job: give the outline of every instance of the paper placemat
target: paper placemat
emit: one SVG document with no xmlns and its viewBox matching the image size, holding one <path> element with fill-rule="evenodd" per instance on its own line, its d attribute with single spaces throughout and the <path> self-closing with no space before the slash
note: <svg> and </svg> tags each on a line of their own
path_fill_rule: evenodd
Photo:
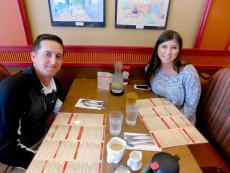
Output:
<svg viewBox="0 0 230 173">
<path fill-rule="evenodd" d="M 28 173 L 45 172 L 61 172 L 66 173 L 73 172 L 86 173 L 84 172 L 95 173 L 102 173 L 102 165 L 104 148 L 106 123 L 106 114 L 99 114 L 77 113 L 70 113 L 60 112 L 53 123 L 48 132 L 35 156 L 29 167 L 26 172 Z"/>
<path fill-rule="evenodd" d="M 102 162 L 98 163 L 93 163 L 87 162 L 81 163 L 83 162 L 69 161 L 64 161 L 66 162 L 51 160 L 34 160 L 30 165 L 26 172 L 27 173 L 42 173 L 40 172 L 55 173 L 61 172 L 68 173 L 76 173 L 76 169 L 78 173 L 102 173 Z"/>
<path fill-rule="evenodd" d="M 56 118 L 55 119 L 52 125 L 65 125 L 82 126 L 106 126 L 106 114 L 100 114 L 82 113 L 72 113 L 60 112 Z"/>
<path fill-rule="evenodd" d="M 137 104 L 140 108 L 139 112 L 139 116 L 148 130 L 156 144 L 159 148 L 163 148 L 176 146 L 183 145 L 203 143 L 207 143 L 208 142 L 205 138 L 181 112 L 170 102 L 163 98 L 153 98 L 149 99 L 143 99 L 137 100 Z"/>
</svg>

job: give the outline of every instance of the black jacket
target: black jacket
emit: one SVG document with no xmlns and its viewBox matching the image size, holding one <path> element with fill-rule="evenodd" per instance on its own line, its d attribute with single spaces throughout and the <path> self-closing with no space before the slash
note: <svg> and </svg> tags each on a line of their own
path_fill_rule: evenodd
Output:
<svg viewBox="0 0 230 173">
<path fill-rule="evenodd" d="M 0 162 L 4 163 L 9 165 L 22 167 L 26 168 L 28 166 L 34 155 L 35 154 L 27 149 L 32 146 L 38 142 L 44 135 L 47 129 L 46 122 L 49 116 L 53 111 L 57 98 L 63 101 L 63 98 L 61 90 L 60 85 L 56 79 L 54 78 L 57 87 L 57 91 L 46 95 L 43 93 L 41 91 L 43 87 L 38 78 L 32 65 L 27 70 L 11 76 L 7 78 L 0 82 Z M 11 159 L 15 157 L 15 159 Z"/>
</svg>

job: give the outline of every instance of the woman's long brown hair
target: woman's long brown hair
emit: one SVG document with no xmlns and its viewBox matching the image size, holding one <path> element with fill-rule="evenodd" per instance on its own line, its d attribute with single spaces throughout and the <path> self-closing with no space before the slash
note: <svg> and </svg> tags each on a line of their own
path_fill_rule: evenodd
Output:
<svg viewBox="0 0 230 173">
<path fill-rule="evenodd" d="M 158 48 L 161 43 L 175 39 L 177 42 L 179 46 L 179 52 L 177 57 L 174 61 L 174 68 L 178 73 L 182 67 L 186 65 L 186 63 L 182 62 L 180 58 L 181 50 L 182 50 L 183 42 L 181 37 L 179 33 L 175 31 L 171 30 L 167 30 L 161 34 L 159 38 L 156 42 L 154 48 L 153 53 L 152 55 L 145 74 L 145 80 L 146 84 L 149 84 L 150 80 L 151 77 L 155 75 L 156 71 L 160 66 L 161 65 L 161 61 L 158 55 Z"/>
</svg>

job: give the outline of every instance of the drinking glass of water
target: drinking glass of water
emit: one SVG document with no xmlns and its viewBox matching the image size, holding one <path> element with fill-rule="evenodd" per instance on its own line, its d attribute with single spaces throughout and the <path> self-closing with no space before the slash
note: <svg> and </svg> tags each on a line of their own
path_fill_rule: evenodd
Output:
<svg viewBox="0 0 230 173">
<path fill-rule="evenodd" d="M 134 126 L 136 125 L 137 117 L 139 109 L 140 108 L 136 105 L 126 105 L 126 124 L 130 126 Z"/>
<path fill-rule="evenodd" d="M 109 122 L 110 134 L 114 136 L 116 136 L 120 134 L 122 126 L 123 118 L 123 113 L 119 111 L 113 111 L 109 113 Z"/>
</svg>

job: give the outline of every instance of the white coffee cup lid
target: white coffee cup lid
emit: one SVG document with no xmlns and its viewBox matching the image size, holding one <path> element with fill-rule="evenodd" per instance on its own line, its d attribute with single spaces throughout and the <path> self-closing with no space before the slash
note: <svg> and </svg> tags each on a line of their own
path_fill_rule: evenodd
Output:
<svg viewBox="0 0 230 173">
<path fill-rule="evenodd" d="M 131 171 L 127 166 L 120 164 L 113 170 L 113 173 L 131 173 Z"/>
</svg>

